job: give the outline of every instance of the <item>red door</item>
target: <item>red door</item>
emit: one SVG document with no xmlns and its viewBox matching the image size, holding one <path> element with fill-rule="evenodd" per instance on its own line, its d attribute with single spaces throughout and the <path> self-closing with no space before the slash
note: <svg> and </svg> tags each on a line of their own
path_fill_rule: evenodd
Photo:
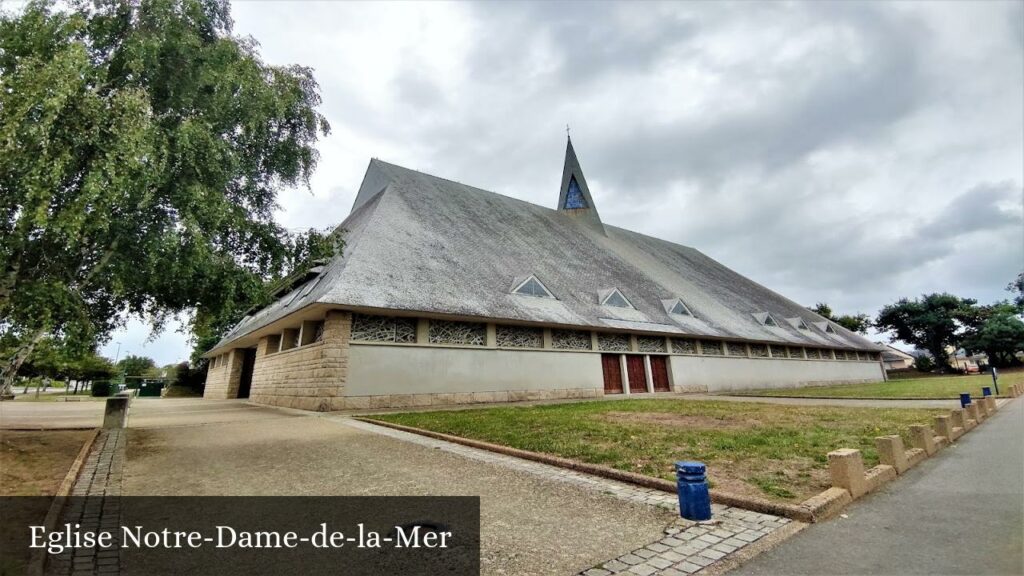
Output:
<svg viewBox="0 0 1024 576">
<path fill-rule="evenodd" d="M 626 355 L 629 386 L 630 393 L 646 393 L 647 391 L 645 363 L 643 355 Z"/>
<path fill-rule="evenodd" d="M 667 366 L 667 360 L 665 356 L 654 356 L 650 356 L 653 385 L 655 392 L 671 392 L 669 381 Z"/>
<path fill-rule="evenodd" d="M 622 376 L 619 356 L 614 354 L 602 354 L 601 358 L 604 376 L 604 392 L 607 394 L 623 394 Z"/>
</svg>

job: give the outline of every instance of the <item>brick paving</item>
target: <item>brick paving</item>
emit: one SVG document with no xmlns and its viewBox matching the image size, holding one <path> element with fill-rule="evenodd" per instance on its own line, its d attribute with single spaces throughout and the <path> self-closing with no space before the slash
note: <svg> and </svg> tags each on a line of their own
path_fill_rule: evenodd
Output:
<svg viewBox="0 0 1024 576">
<path fill-rule="evenodd" d="M 100 432 L 73 488 L 59 524 L 80 524 L 83 531 L 111 530 L 115 532 L 120 524 L 120 503 L 117 497 L 121 495 L 122 477 L 125 455 L 125 431 L 118 429 L 105 430 Z M 116 547 L 99 549 L 87 548 L 69 549 L 49 559 L 45 574 L 55 576 L 114 576 L 120 573 L 120 552 Z"/>
<path fill-rule="evenodd" d="M 712 503 L 713 519 L 712 523 L 696 523 L 681 519 L 666 529 L 664 537 L 645 546 L 581 572 L 585 576 L 607 576 L 613 574 L 628 576 L 676 576 L 697 573 L 792 522 L 786 518 Z M 569 483 L 625 500 L 668 509 L 678 512 L 678 501 L 675 495 L 660 491 L 514 457 L 346 418 L 338 418 L 340 422 L 364 430 L 532 474 L 551 480 Z"/>
</svg>

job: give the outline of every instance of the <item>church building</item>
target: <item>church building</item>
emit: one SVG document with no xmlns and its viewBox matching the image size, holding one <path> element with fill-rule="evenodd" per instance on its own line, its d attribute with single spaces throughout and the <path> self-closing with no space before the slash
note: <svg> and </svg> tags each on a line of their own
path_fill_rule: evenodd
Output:
<svg viewBox="0 0 1024 576">
<path fill-rule="evenodd" d="M 372 159 L 350 213 L 340 226 L 346 244 L 341 254 L 285 284 L 272 304 L 247 315 L 206 356 L 210 358 L 205 398 L 250 398 L 252 402 L 319 411 L 569 398 L 735 390 L 883 380 L 879 346 L 729 269 L 695 249 L 603 223 L 570 141 L 555 210 Z"/>
</svg>

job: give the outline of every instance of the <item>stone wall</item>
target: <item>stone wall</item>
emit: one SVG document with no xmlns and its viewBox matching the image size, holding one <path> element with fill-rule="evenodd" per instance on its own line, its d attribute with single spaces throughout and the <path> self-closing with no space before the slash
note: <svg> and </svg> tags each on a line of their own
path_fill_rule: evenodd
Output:
<svg viewBox="0 0 1024 576">
<path fill-rule="evenodd" d="M 331 311 L 326 316 L 322 340 L 281 352 L 269 352 L 268 347 L 272 337 L 263 337 L 258 344 L 251 388 L 250 399 L 255 403 L 317 411 L 343 410 L 344 405 L 342 400 L 348 373 L 349 340 L 351 332 L 351 314 L 340 311 Z"/>
<path fill-rule="evenodd" d="M 215 368 L 210 364 L 207 374 L 203 397 L 215 399 L 225 399 L 237 397 L 245 351 L 241 349 L 235 349 L 227 353 L 223 364 Z"/>
</svg>

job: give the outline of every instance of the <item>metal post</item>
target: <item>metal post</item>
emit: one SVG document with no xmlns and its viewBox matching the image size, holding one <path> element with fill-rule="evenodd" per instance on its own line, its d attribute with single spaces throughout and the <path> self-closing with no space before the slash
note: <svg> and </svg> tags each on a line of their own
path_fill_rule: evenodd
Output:
<svg viewBox="0 0 1024 576">
<path fill-rule="evenodd" d="M 689 520 L 700 521 L 710 520 L 712 516 L 708 486 L 706 480 L 706 468 L 704 463 L 692 461 L 681 461 L 674 463 L 677 477 L 677 490 L 681 517 Z"/>
<path fill-rule="evenodd" d="M 992 369 L 992 377 L 993 383 L 995 390 L 996 395 L 1000 394 L 999 393 L 998 382 L 998 371 L 996 367 L 992 365 L 991 371 Z"/>
</svg>

